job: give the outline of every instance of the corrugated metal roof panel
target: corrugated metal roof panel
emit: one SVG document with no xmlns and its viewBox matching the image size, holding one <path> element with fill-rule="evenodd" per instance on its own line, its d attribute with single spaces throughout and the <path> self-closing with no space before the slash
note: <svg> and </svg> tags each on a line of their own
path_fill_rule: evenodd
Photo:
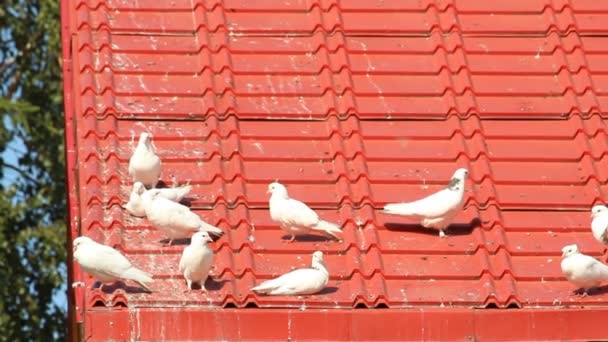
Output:
<svg viewBox="0 0 608 342">
<path fill-rule="evenodd" d="M 602 116 L 606 111 L 607 27 L 608 6 L 596 2 L 494 1 L 402 2 L 362 1 L 342 3 L 331 1 L 97 1 L 63 2 L 64 46 L 66 88 L 66 121 L 68 136 L 72 237 L 83 234 L 121 250 L 136 266 L 155 274 L 154 294 L 138 293 L 134 288 L 108 287 L 105 293 L 91 289 L 94 280 L 74 267 L 70 273 L 73 281 L 84 281 L 86 286 L 75 290 L 76 320 L 85 322 L 85 334 L 94 340 L 130 338 L 154 339 L 166 317 L 222 317 L 243 329 L 257 320 L 245 312 L 251 307 L 312 308 L 327 310 L 300 314 L 285 309 L 274 318 L 293 315 L 307 326 L 332 316 L 348 326 L 363 314 L 374 318 L 378 311 L 353 314 L 342 309 L 366 307 L 388 308 L 387 323 L 407 316 L 424 326 L 423 313 L 439 308 L 466 308 L 449 314 L 450 320 L 463 321 L 475 315 L 468 307 L 522 308 L 606 307 L 608 296 L 574 297 L 559 268 L 561 247 L 576 242 L 585 253 L 605 259 L 605 250 L 589 233 L 589 208 L 607 197 L 606 127 Z M 213 247 L 216 257 L 208 294 L 188 293 L 176 267 L 183 246 L 160 247 L 161 234 L 144 219 L 133 218 L 121 209 L 132 187 L 126 168 L 139 133 L 149 131 L 163 163 L 162 180 L 167 184 L 188 182 L 194 186 L 191 206 L 196 213 L 227 232 Z M 377 213 L 385 203 L 415 199 L 441 188 L 458 166 L 470 169 L 465 206 L 446 240 L 410 221 Z M 309 204 L 325 219 L 342 225 L 345 243 L 311 237 L 286 245 L 284 234 L 269 218 L 266 186 L 276 178 L 287 185 L 292 196 Z M 331 275 L 329 287 L 321 295 L 296 298 L 256 296 L 248 290 L 253 284 L 309 263 L 311 251 L 324 250 Z M 388 329 L 371 335 L 369 331 L 327 337 L 338 339 L 378 337 L 383 339 L 432 338 L 460 339 L 469 333 L 481 338 L 490 332 L 464 327 L 452 335 L 416 334 Z M 600 331 L 584 330 L 505 335 L 521 339 L 583 339 Z M 170 339 L 227 338 L 227 331 L 198 335 L 184 322 L 166 336 Z M 241 339 L 290 337 L 277 325 L 276 332 L 241 331 Z M 532 314 L 504 314 L 516 321 L 543 321 Z M 108 331 L 104 325 L 122 318 L 127 311 L 129 320 Z M 299 338 L 322 338 L 316 331 L 299 330 Z M 563 317 L 584 317 L 589 311 L 572 314 L 560 312 Z M 269 318 L 268 308 L 254 311 Z M 142 330 L 140 319 L 154 326 Z M 441 324 L 441 312 L 430 321 Z"/>
</svg>

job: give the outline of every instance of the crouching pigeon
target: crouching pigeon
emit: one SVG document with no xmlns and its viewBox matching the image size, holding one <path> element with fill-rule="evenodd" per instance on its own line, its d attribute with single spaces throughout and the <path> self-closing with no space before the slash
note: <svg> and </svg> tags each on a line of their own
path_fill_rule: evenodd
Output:
<svg viewBox="0 0 608 342">
<path fill-rule="evenodd" d="M 171 244 L 174 239 L 178 239 L 190 237 L 194 232 L 203 231 L 218 237 L 222 236 L 224 232 L 219 228 L 209 224 L 201 219 L 198 215 L 192 212 L 188 207 L 170 200 L 160 195 L 162 189 L 149 189 L 143 197 L 145 213 L 149 222 L 169 238 Z"/>
<path fill-rule="evenodd" d="M 135 182 L 133 185 L 132 191 L 130 195 L 129 200 L 125 206 L 125 209 L 132 215 L 138 217 L 146 217 L 145 212 L 143 196 L 149 196 L 148 192 L 142 182 Z M 193 186 L 187 185 L 183 186 L 158 189 L 158 195 L 174 202 L 180 202 L 191 190 Z"/>
<path fill-rule="evenodd" d="M 579 289 L 575 292 L 581 292 L 585 296 L 589 290 L 598 286 L 603 282 L 608 281 L 608 266 L 590 256 L 580 253 L 578 246 L 575 244 L 564 246 L 562 252 L 561 270 L 568 281 L 575 285 Z"/>
<path fill-rule="evenodd" d="M 251 289 L 254 292 L 270 295 L 307 295 L 317 293 L 324 289 L 328 282 L 329 278 L 329 272 L 323 261 L 323 252 L 317 251 L 312 254 L 312 259 L 311 268 L 298 269 L 287 273 L 276 278 L 266 281 Z"/>
<path fill-rule="evenodd" d="M 153 282 L 151 275 L 132 266 L 128 259 L 118 251 L 108 246 L 96 242 L 88 237 L 80 236 L 73 240 L 73 253 L 74 259 L 80 266 L 83 270 L 102 282 L 101 289 L 105 283 L 114 282 L 121 279 L 135 281 L 147 290 L 151 291 L 147 284 Z"/>
</svg>

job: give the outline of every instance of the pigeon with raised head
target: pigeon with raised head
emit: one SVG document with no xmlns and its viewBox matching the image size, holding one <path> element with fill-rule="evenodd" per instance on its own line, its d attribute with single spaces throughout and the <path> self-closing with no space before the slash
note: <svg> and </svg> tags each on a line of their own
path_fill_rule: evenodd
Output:
<svg viewBox="0 0 608 342">
<path fill-rule="evenodd" d="M 154 188 L 159 180 L 161 172 L 161 161 L 155 152 L 152 144 L 150 135 L 146 132 L 142 132 L 137 145 L 129 161 L 128 171 L 134 182 L 140 182 L 149 188 Z"/>
<path fill-rule="evenodd" d="M 277 278 L 266 281 L 250 289 L 255 292 L 270 295 L 307 295 L 317 293 L 324 289 L 328 282 L 329 278 L 329 273 L 323 259 L 323 253 L 320 251 L 315 251 L 312 256 L 311 268 L 297 269 L 282 275 Z"/>
<path fill-rule="evenodd" d="M 591 227 L 594 238 L 598 241 L 603 244 L 608 244 L 608 207 L 601 205 L 597 205 L 592 208 L 591 214 L 592 220 Z"/>
<path fill-rule="evenodd" d="M 198 231 L 204 231 L 215 236 L 220 237 L 224 232 L 219 228 L 209 224 L 204 221 L 187 207 L 179 203 L 174 202 L 160 195 L 162 189 L 150 189 L 142 196 L 146 216 L 152 225 L 166 235 L 170 240 L 170 244 L 172 244 L 172 240 L 190 237 L 191 234 Z"/>
<path fill-rule="evenodd" d="M 578 246 L 575 244 L 564 246 L 562 252 L 561 270 L 567 280 L 579 288 L 578 291 L 582 291 L 583 294 L 587 294 L 587 291 L 598 286 L 603 282 L 608 281 L 608 266 L 590 256 L 580 253 Z"/>
<path fill-rule="evenodd" d="M 108 246 L 96 242 L 88 237 L 80 236 L 73 240 L 73 257 L 83 270 L 102 282 L 100 289 L 101 290 L 104 284 L 117 281 L 122 279 L 135 281 L 147 290 L 151 291 L 147 284 L 153 282 L 151 275 L 134 267 L 125 256 L 118 251 Z"/>
<path fill-rule="evenodd" d="M 410 217 L 421 220 L 422 227 L 438 229 L 440 237 L 445 237 L 445 231 L 452 222 L 462 208 L 464 203 L 465 180 L 468 174 L 468 170 L 463 168 L 456 170 L 446 188 L 417 201 L 406 203 L 395 203 L 385 205 L 382 213 Z"/>
<path fill-rule="evenodd" d="M 294 242 L 296 235 L 302 235 L 307 234 L 313 231 L 320 232 L 331 236 L 340 241 L 342 232 L 340 226 L 320 219 L 318 215 L 310 208 L 305 204 L 289 197 L 288 192 L 285 186 L 277 182 L 269 184 L 267 192 L 271 194 L 269 202 L 270 214 L 272 220 L 279 223 L 282 229 L 291 235 L 289 242 Z"/>
<path fill-rule="evenodd" d="M 205 286 L 205 282 L 208 276 L 213 263 L 214 255 L 213 251 L 207 244 L 212 241 L 207 232 L 199 232 L 193 233 L 190 245 L 185 248 L 182 254 L 179 264 L 179 270 L 183 275 L 187 283 L 188 290 L 192 290 L 192 284 L 199 284 L 202 291 L 206 291 Z"/>
<path fill-rule="evenodd" d="M 149 196 L 148 191 L 141 182 L 135 182 L 130 195 L 129 200 L 125 206 L 125 209 L 132 215 L 138 217 L 145 217 L 145 213 L 143 196 Z M 160 196 L 175 202 L 180 202 L 191 190 L 193 186 L 187 185 L 183 186 L 179 186 L 170 188 L 159 188 L 159 196 Z"/>
</svg>

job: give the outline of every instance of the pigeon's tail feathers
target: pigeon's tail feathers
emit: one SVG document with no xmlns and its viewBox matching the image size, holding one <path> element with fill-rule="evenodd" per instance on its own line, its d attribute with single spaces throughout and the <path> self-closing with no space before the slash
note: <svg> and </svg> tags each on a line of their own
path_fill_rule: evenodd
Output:
<svg viewBox="0 0 608 342">
<path fill-rule="evenodd" d="M 599 235 L 599 239 L 598 240 L 604 244 L 608 244 L 608 229 L 606 229 Z"/>
<path fill-rule="evenodd" d="M 186 185 L 184 186 L 183 186 L 175 188 L 176 194 L 176 201 L 178 202 L 180 201 L 189 194 L 192 189 L 192 186 L 190 185 Z"/>
<path fill-rule="evenodd" d="M 209 224 L 205 222 L 201 222 L 201 224 L 199 228 L 200 231 L 204 231 L 218 238 L 219 238 L 224 234 L 223 230 L 219 228 Z"/>
<path fill-rule="evenodd" d="M 295 294 L 295 292 L 293 288 L 285 287 L 277 287 L 267 292 L 267 294 L 272 295 L 290 295 Z"/>
<path fill-rule="evenodd" d="M 280 287 L 281 285 L 278 280 L 279 279 L 272 279 L 267 281 L 263 282 L 257 286 L 256 286 L 250 289 L 253 291 L 259 293 L 267 294 Z"/>
<path fill-rule="evenodd" d="M 342 232 L 341 227 L 333 223 L 322 220 L 319 220 L 319 221 L 316 225 L 311 228 L 314 230 L 321 231 L 326 233 L 332 236 L 338 240 L 342 240 L 341 236 Z"/>
<path fill-rule="evenodd" d="M 608 281 L 608 265 L 606 265 L 600 262 L 598 262 L 600 271 L 601 277 L 603 281 Z"/>
<path fill-rule="evenodd" d="M 388 204 L 384 206 L 384 208 L 383 213 L 388 214 L 407 216 L 412 216 L 416 215 L 415 211 L 415 207 L 410 203 L 391 203 L 393 204 Z"/>
<path fill-rule="evenodd" d="M 599 239 L 603 244 L 608 245 L 608 226 L 604 231 L 599 234 Z M 592 228 L 593 230 L 593 225 Z"/>
<path fill-rule="evenodd" d="M 140 281 L 136 281 L 137 283 L 149 292 L 153 292 L 149 286 L 145 283 Z"/>
<path fill-rule="evenodd" d="M 138 269 L 134 267 L 131 267 L 126 273 L 124 276 L 127 279 L 133 280 L 149 291 L 151 291 L 151 290 L 147 285 L 147 283 L 150 283 L 154 281 L 152 277 L 150 274 Z"/>
<path fill-rule="evenodd" d="M 192 189 L 192 185 L 185 185 L 180 187 L 180 195 L 182 195 L 182 197 L 186 196 Z"/>
</svg>

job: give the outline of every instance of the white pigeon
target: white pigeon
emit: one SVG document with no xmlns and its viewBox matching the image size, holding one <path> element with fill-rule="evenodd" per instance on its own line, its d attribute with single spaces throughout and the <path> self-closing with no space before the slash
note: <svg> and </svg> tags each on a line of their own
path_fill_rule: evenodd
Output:
<svg viewBox="0 0 608 342">
<path fill-rule="evenodd" d="M 413 202 L 405 203 L 395 203 L 385 205 L 382 213 L 410 217 L 421 220 L 422 227 L 438 229 L 440 237 L 445 237 L 445 231 L 462 208 L 464 203 L 465 180 L 468 174 L 468 170 L 463 168 L 456 170 L 446 188 L 424 198 Z"/>
<path fill-rule="evenodd" d="M 209 247 L 207 243 L 212 241 L 207 232 L 196 232 L 191 239 L 191 244 L 184 249 L 179 264 L 179 271 L 182 272 L 187 283 L 188 290 L 192 290 L 192 283 L 199 283 L 202 291 L 206 291 L 204 284 L 209 274 L 209 272 L 213 263 L 214 255 L 213 250 Z"/>
<path fill-rule="evenodd" d="M 100 290 L 103 288 L 104 283 L 114 282 L 121 279 L 128 280 L 132 280 L 143 286 L 146 290 L 151 291 L 146 283 L 154 282 L 151 275 L 132 266 L 128 259 L 118 251 L 108 246 L 96 242 L 88 237 L 80 236 L 73 240 L 73 253 L 74 259 L 80 266 L 83 270 L 102 282 Z"/>
<path fill-rule="evenodd" d="M 147 188 L 154 188 L 158 182 L 161 171 L 161 160 L 155 153 L 154 148 L 152 145 L 150 136 L 147 132 L 142 132 L 134 152 L 129 161 L 129 165 L 128 170 L 134 182 L 142 182 Z"/>
<path fill-rule="evenodd" d="M 290 242 L 294 242 L 296 235 L 306 234 L 312 231 L 316 231 L 330 235 L 341 242 L 340 234 L 342 233 L 340 226 L 320 219 L 318 215 L 304 203 L 289 197 L 287 189 L 281 184 L 277 182 L 269 184 L 267 192 L 272 194 L 269 201 L 270 215 L 273 221 L 278 222 L 283 230 L 289 233 L 291 237 Z"/>
<path fill-rule="evenodd" d="M 125 209 L 132 215 L 138 217 L 145 217 L 145 212 L 142 195 L 147 197 L 148 193 L 142 182 L 135 182 L 127 204 L 125 205 Z M 180 202 L 191 190 L 193 186 L 187 185 L 183 186 L 166 188 L 159 188 L 159 196 L 163 197 L 175 202 Z"/>
<path fill-rule="evenodd" d="M 594 238 L 603 244 L 608 245 L 608 208 L 602 205 L 597 205 L 592 208 L 591 214 L 592 220 L 591 227 Z"/>
<path fill-rule="evenodd" d="M 562 252 L 561 269 L 567 280 L 579 288 L 579 292 L 581 289 L 584 295 L 590 289 L 599 286 L 603 281 L 608 281 L 608 266 L 590 256 L 580 253 L 578 246 L 575 244 L 564 246 Z"/>
<path fill-rule="evenodd" d="M 306 295 L 318 293 L 327 285 L 329 278 L 329 272 L 323 260 L 323 253 L 320 251 L 315 251 L 312 255 L 312 259 L 311 268 L 306 268 L 294 270 L 278 277 L 264 282 L 257 286 L 250 290 L 260 293 L 270 295 Z"/>
<path fill-rule="evenodd" d="M 220 228 L 211 225 L 202 220 L 199 216 L 192 212 L 188 207 L 165 198 L 160 195 L 161 189 L 149 189 L 143 197 L 142 195 L 146 217 L 151 224 L 165 234 L 170 240 L 169 245 L 175 239 L 179 239 L 188 237 L 193 233 L 199 231 L 205 231 L 219 237 L 224 233 Z"/>
</svg>

